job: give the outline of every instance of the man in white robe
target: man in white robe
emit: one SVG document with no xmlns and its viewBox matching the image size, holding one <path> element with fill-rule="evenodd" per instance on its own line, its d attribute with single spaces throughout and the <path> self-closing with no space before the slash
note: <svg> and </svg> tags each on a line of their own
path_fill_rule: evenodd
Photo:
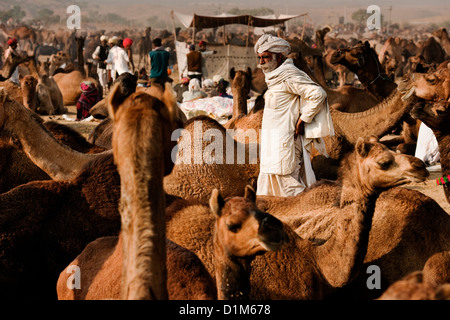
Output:
<svg viewBox="0 0 450 320">
<path fill-rule="evenodd" d="M 268 88 L 265 94 L 265 105 L 262 123 L 260 155 L 260 172 L 257 183 L 257 195 L 288 196 L 295 196 L 316 181 L 310 159 L 310 154 L 312 143 L 319 152 L 326 155 L 323 137 L 334 135 L 334 130 L 326 94 L 322 87 L 311 80 L 307 74 L 295 67 L 292 59 L 286 58 L 291 49 L 289 43 L 283 39 L 265 33 L 255 44 L 255 51 L 260 61 L 259 65 L 264 73 Z"/>
</svg>

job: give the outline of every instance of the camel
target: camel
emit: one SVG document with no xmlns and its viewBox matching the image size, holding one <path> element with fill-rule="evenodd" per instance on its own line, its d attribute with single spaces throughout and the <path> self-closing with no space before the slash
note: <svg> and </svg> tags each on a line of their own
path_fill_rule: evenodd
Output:
<svg viewBox="0 0 450 320">
<path fill-rule="evenodd" d="M 431 256 L 425 264 L 423 270 L 412 272 L 389 286 L 377 300 L 450 300 L 450 275 L 448 266 L 450 263 L 450 252 L 441 252 Z"/>
<path fill-rule="evenodd" d="M 440 207 L 435 201 L 419 192 L 403 188 L 394 188 L 382 192 L 376 203 L 372 229 L 369 238 L 368 248 L 363 270 L 375 265 L 381 269 L 381 290 L 385 290 L 389 285 L 414 271 L 421 270 L 427 261 L 433 254 L 449 250 L 450 244 L 449 234 L 450 228 L 450 220 L 447 212 Z M 274 215 L 294 228 L 301 237 L 320 244 L 326 241 L 334 228 L 334 217 L 322 213 L 335 206 L 335 199 L 340 199 L 341 187 L 338 183 L 322 182 L 316 186 L 305 191 L 296 197 L 285 198 L 267 197 L 258 197 L 257 201 L 258 207 Z M 367 274 L 362 273 L 346 288 L 344 297 L 355 299 L 374 298 L 380 295 L 380 290 L 368 290 L 366 283 L 368 278 Z M 423 179 L 428 175 L 422 162 L 416 160 L 417 175 L 421 174 Z M 375 175 L 376 179 L 383 179 L 381 173 L 372 171 L 371 174 Z M 375 180 L 366 175 L 366 180 Z M 420 246 L 415 242 L 420 239 Z M 407 155 L 403 157 L 412 157 Z"/>
<path fill-rule="evenodd" d="M 229 120 L 224 126 L 225 128 L 230 129 L 234 128 L 234 123 L 246 115 L 248 111 L 247 104 L 248 94 L 250 93 L 252 74 L 251 68 L 248 68 L 246 72 L 241 70 L 236 71 L 233 67 L 230 71 L 231 87 L 233 99 L 233 111 L 232 116 Z"/>
<path fill-rule="evenodd" d="M 67 108 L 64 108 L 63 100 L 63 96 L 54 78 L 47 75 L 42 75 L 38 72 L 35 60 L 31 60 L 26 64 L 30 72 L 30 75 L 34 76 L 38 81 L 36 88 L 37 96 L 39 103 L 37 104 L 36 111 L 41 114 L 62 114 L 67 112 Z"/>
<path fill-rule="evenodd" d="M 285 222 L 283 228 L 290 238 L 286 248 L 275 252 L 269 252 L 253 260 L 250 278 L 250 299 L 321 299 L 348 283 L 355 277 L 365 256 L 375 201 L 382 189 L 405 183 L 410 180 L 423 179 L 424 172 L 415 168 L 413 158 L 406 155 L 396 155 L 392 161 L 399 164 L 384 168 L 389 178 L 383 180 L 377 189 L 369 187 L 363 177 L 347 173 L 343 179 L 350 180 L 342 183 L 347 186 L 342 189 L 341 206 L 328 209 L 332 212 L 340 213 L 335 215 L 341 218 L 331 239 L 319 246 L 301 238 Z M 175 200 L 167 209 L 167 237 L 196 253 L 210 273 L 214 273 L 213 253 L 210 235 L 213 221 L 199 204 L 183 204 Z M 360 138 L 354 153 L 347 159 L 353 164 L 342 168 L 359 167 L 362 173 L 378 165 L 373 159 L 386 153 L 393 154 L 380 144 L 368 139 Z M 182 226 L 190 225 L 189 231 Z"/>
<path fill-rule="evenodd" d="M 449 186 L 450 180 L 449 176 L 450 176 L 450 133 L 448 125 L 450 118 L 450 103 L 444 100 L 431 103 L 429 102 L 422 102 L 415 105 L 411 112 L 412 116 L 420 120 L 432 129 L 438 143 L 439 148 L 442 177 L 443 181 L 439 180 L 439 183 L 442 184 L 447 200 L 450 204 L 450 190 Z M 447 181 L 444 180 L 444 176 Z"/>
<path fill-rule="evenodd" d="M 54 297 L 54 285 L 60 272 L 79 254 L 88 243 L 100 237 L 118 235 L 120 228 L 120 216 L 118 210 L 120 194 L 120 180 L 111 152 L 98 154 L 93 161 L 87 163 L 80 175 L 70 180 L 56 181 L 35 181 L 19 186 L 0 196 L 0 210 L 3 214 L 0 223 L 0 231 L 5 242 L 1 243 L 0 269 L 4 276 L 1 280 L 3 288 L 9 288 L 5 291 L 12 296 L 28 295 L 35 297 Z M 23 291 L 31 283 L 35 283 L 40 293 Z M 12 102 L 3 100 L 3 107 Z M 116 101 L 120 99 L 119 95 L 115 95 Z M 21 107 L 29 113 L 32 111 Z M 27 123 L 28 128 L 33 127 Z M 2 107 L 2 119 L 4 114 Z"/>
<path fill-rule="evenodd" d="M 0 139 L 0 155 L 0 170 L 1 174 L 0 181 L 0 193 L 6 192 L 15 187 L 32 181 L 45 180 L 51 180 L 50 176 L 30 160 L 30 159 L 18 146 L 13 143 Z M 84 137 L 76 131 L 67 126 L 52 121 L 43 122 L 43 124 L 51 133 L 55 138 L 72 149 L 79 152 L 93 154 L 99 153 L 105 151 L 105 148 L 88 143 Z"/>
<path fill-rule="evenodd" d="M 259 147 L 258 143 L 241 143 L 233 139 L 223 126 L 210 117 L 201 115 L 192 118 L 185 122 L 183 130 L 174 133 L 172 139 L 178 139 L 177 149 L 173 149 L 173 157 L 175 164 L 171 174 L 164 178 L 164 188 L 167 193 L 187 199 L 194 199 L 206 203 L 213 189 L 217 188 L 224 197 L 237 196 L 243 196 L 247 184 L 256 187 L 256 180 L 259 174 L 259 159 L 257 155 Z"/>
<path fill-rule="evenodd" d="M 75 105 L 77 102 L 82 92 L 80 86 L 81 82 L 87 80 L 95 83 L 97 89 L 101 91 L 101 87 L 96 79 L 86 76 L 86 72 L 84 68 L 84 59 L 83 55 L 84 37 L 75 37 L 77 48 L 77 69 L 68 73 L 58 73 L 53 76 L 62 94 L 63 98 L 63 102 L 65 106 L 70 105 Z"/>
<path fill-rule="evenodd" d="M 151 27 L 146 27 L 144 34 L 140 39 L 140 40 L 137 46 L 138 48 L 139 57 L 138 64 L 137 68 L 140 69 L 141 63 L 142 60 L 144 65 L 144 66 L 147 70 L 149 66 L 149 60 L 147 57 L 152 48 L 151 35 Z"/>
<path fill-rule="evenodd" d="M 330 64 L 339 64 L 344 66 L 357 75 L 360 82 L 366 89 L 376 96 L 379 101 L 383 100 L 391 94 L 398 86 L 383 72 L 382 66 L 374 49 L 370 47 L 369 41 L 365 41 L 364 44 L 360 43 L 350 48 L 342 48 L 335 51 L 330 55 Z"/>
<path fill-rule="evenodd" d="M 106 100 L 104 99 L 96 104 L 90 111 L 91 115 L 98 119 L 103 119 L 101 123 L 94 128 L 88 137 L 88 141 L 92 143 L 108 149 L 112 149 L 112 141 L 113 123 L 108 116 Z M 148 88 L 136 87 L 136 77 L 128 73 L 124 73 L 116 79 L 114 83 L 120 83 L 123 98 L 136 91 L 140 92 L 144 92 L 161 99 L 165 95 L 173 95 L 175 94 L 171 85 L 167 82 L 164 88 L 156 84 Z M 186 122 L 186 117 L 182 110 L 178 106 L 174 100 L 173 107 L 176 111 L 178 119 L 183 122 Z"/>
<path fill-rule="evenodd" d="M 430 64 L 433 63 L 440 63 L 444 61 L 445 59 L 446 54 L 444 50 L 440 44 L 436 41 L 434 37 L 429 37 L 428 39 L 421 48 L 419 52 L 419 54 L 423 56 L 425 59 L 426 63 Z"/>
<path fill-rule="evenodd" d="M 392 37 L 389 37 L 385 42 L 378 54 L 378 59 L 381 64 L 384 68 L 388 76 L 391 75 L 391 70 L 387 64 L 386 60 L 391 59 L 395 68 L 392 73 L 395 77 L 401 69 L 402 65 L 402 48 L 398 42 Z"/>
<path fill-rule="evenodd" d="M 83 169 L 85 165 L 97 157 L 97 154 L 86 154 L 75 151 L 64 145 L 60 142 L 42 125 L 40 117 L 32 111 L 10 98 L 4 89 L 0 89 L 0 128 L 1 135 L 5 136 L 12 137 L 20 142 L 21 148 L 30 159 L 53 179 L 60 180 L 71 179 L 77 176 Z"/>
<path fill-rule="evenodd" d="M 113 88 L 113 92 L 108 99 L 109 113 L 114 122 L 113 145 L 114 160 L 121 178 L 121 195 L 120 204 L 123 244 L 122 299 L 167 299 L 167 271 L 165 261 L 166 252 L 165 247 L 165 199 L 163 187 L 163 177 L 171 172 L 174 164 L 171 158 L 171 152 L 176 143 L 170 139 L 173 131 L 183 124 L 175 118 L 176 109 L 172 108 L 173 104 L 166 104 L 157 98 L 144 93 L 135 93 L 129 97 L 122 103 L 120 94 L 116 94 Z"/>
<path fill-rule="evenodd" d="M 433 36 L 436 36 L 439 40 L 440 44 L 445 52 L 446 53 L 446 57 L 447 59 L 450 58 L 450 39 L 446 28 L 441 28 L 437 30 L 436 29 L 433 33 Z"/>
<path fill-rule="evenodd" d="M 371 48 L 369 42 L 365 40 L 364 44 L 360 42 L 356 45 L 352 47 L 337 50 L 332 56 L 330 60 L 331 63 L 344 65 L 357 75 L 359 80 L 364 87 L 381 101 L 382 101 L 391 95 L 397 87 L 397 84 L 390 79 L 384 72 L 375 50 Z M 388 144 L 397 145 L 396 149 L 404 153 L 414 154 L 418 133 L 418 125 L 416 121 L 407 116 L 403 123 L 402 137 L 397 140 L 391 140 Z"/>
<path fill-rule="evenodd" d="M 245 197 L 235 197 L 224 200 L 220 195 L 217 189 L 213 190 L 210 200 L 209 215 L 213 217 L 215 221 L 211 231 L 212 240 L 215 252 L 214 258 L 216 266 L 215 282 L 212 282 L 213 277 L 209 274 L 197 256 L 190 251 L 167 239 L 167 269 L 168 299 L 194 300 L 217 299 L 225 300 L 248 299 L 249 289 L 249 277 L 250 263 L 256 256 L 268 251 L 279 250 L 285 243 L 287 237 L 279 220 L 256 209 L 254 203 L 255 192 L 251 187 L 247 187 Z M 58 299 L 121 299 L 120 290 L 122 257 L 122 236 L 100 238 L 89 244 L 77 258 L 62 272 L 57 282 Z M 69 289 L 66 284 L 71 274 L 70 269 L 77 265 L 82 271 L 80 289 Z M 91 258 L 94 253 L 96 258 Z"/>
<path fill-rule="evenodd" d="M 84 249 L 61 273 L 58 279 L 56 288 L 59 300 L 88 300 L 121 299 L 122 263 L 122 237 L 113 236 L 109 237 L 102 237 L 91 242 Z M 167 239 L 165 244 L 167 253 L 166 261 L 167 269 L 167 287 L 169 300 L 213 300 L 217 298 L 216 286 L 214 281 L 197 256 L 190 251 Z M 67 285 L 74 267 L 79 267 L 81 271 L 80 288 Z"/>
<path fill-rule="evenodd" d="M 0 140 L 0 193 L 6 192 L 17 186 L 27 183 L 34 180 L 50 180 L 51 178 L 41 169 L 32 163 L 26 155 L 19 148 L 8 142 L 1 139 Z"/>
</svg>

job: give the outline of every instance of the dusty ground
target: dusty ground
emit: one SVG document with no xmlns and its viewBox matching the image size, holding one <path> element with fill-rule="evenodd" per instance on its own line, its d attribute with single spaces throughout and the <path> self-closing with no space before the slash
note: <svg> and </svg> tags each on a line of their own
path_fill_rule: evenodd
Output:
<svg viewBox="0 0 450 320">
<path fill-rule="evenodd" d="M 432 198 L 439 203 L 442 208 L 450 215 L 450 204 L 448 203 L 444 194 L 442 186 L 436 185 L 436 178 L 441 177 L 441 172 L 438 167 L 432 167 L 430 173 L 430 178 L 425 182 L 423 183 L 411 184 L 403 187 L 407 188 L 412 189 L 419 191 Z M 93 129 L 96 126 L 101 122 L 98 120 L 88 122 L 80 121 L 82 122 L 69 121 L 65 120 L 62 116 L 58 115 L 59 116 L 44 116 L 43 118 L 46 120 L 54 120 L 61 123 L 69 126 L 81 133 L 81 134 L 87 138 L 89 134 Z M 76 117 L 76 106 L 69 106 L 67 116 L 74 120 Z"/>
</svg>

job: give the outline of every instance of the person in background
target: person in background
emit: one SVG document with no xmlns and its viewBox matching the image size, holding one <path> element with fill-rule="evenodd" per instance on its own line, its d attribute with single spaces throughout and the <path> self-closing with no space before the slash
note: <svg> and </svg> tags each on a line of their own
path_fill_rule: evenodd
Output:
<svg viewBox="0 0 450 320">
<path fill-rule="evenodd" d="M 76 121 L 80 121 L 89 117 L 90 115 L 89 110 L 96 104 L 101 100 L 100 94 L 94 83 L 90 81 L 83 81 L 80 86 L 82 93 L 78 101 L 76 106 L 77 112 Z"/>
<path fill-rule="evenodd" d="M 128 64 L 129 69 L 133 72 L 130 73 L 133 73 L 135 69 L 135 65 L 134 65 L 132 49 L 133 40 L 129 38 L 125 38 L 123 41 L 123 47 L 127 54 L 129 62 Z"/>
<path fill-rule="evenodd" d="M 139 71 L 139 73 L 137 83 L 138 83 L 137 86 L 144 87 L 149 87 L 150 85 L 150 79 L 145 68 L 146 67 L 142 67 Z"/>
<path fill-rule="evenodd" d="M 180 82 L 181 83 L 176 84 L 173 88 L 177 95 L 177 102 L 182 103 L 183 101 L 183 93 L 189 90 L 189 78 L 183 77 Z"/>
<path fill-rule="evenodd" d="M 196 78 L 194 78 L 189 81 L 189 87 L 188 91 L 184 92 L 183 95 L 183 102 L 186 102 L 204 98 L 208 97 L 207 96 L 207 94 L 201 90 L 200 83 L 200 81 Z"/>
<path fill-rule="evenodd" d="M 198 79 L 201 86 L 202 76 L 202 54 L 198 51 L 195 50 L 195 44 L 191 44 L 189 47 L 189 51 L 190 51 L 187 55 L 187 75 L 189 79 Z"/>
<path fill-rule="evenodd" d="M 151 84 L 155 83 L 160 84 L 164 89 L 165 83 L 169 81 L 168 76 L 168 68 L 170 53 L 165 50 L 162 46 L 162 42 L 160 38 L 155 38 L 152 42 L 153 46 L 153 50 L 149 52 L 151 69 L 150 74 L 150 80 Z"/>
<path fill-rule="evenodd" d="M 220 79 L 217 86 L 217 92 L 220 94 L 217 94 L 221 97 L 227 98 L 231 98 L 232 99 L 233 97 L 227 93 L 227 87 L 228 89 L 229 82 L 223 79 Z"/>
<path fill-rule="evenodd" d="M 19 55 L 16 50 L 18 43 L 16 38 L 12 38 L 7 41 L 7 43 L 8 47 L 4 55 L 4 61 L 5 61 L 10 58 L 10 56 L 14 57 Z M 11 76 L 8 80 L 20 86 L 19 73 L 18 65 L 14 70 Z"/>
<path fill-rule="evenodd" d="M 327 156 L 323 137 L 334 135 L 334 129 L 327 101 L 327 95 L 323 88 L 311 80 L 308 75 L 295 66 L 292 59 L 286 57 L 291 51 L 290 44 L 285 40 L 265 33 L 257 41 L 254 48 L 259 60 L 259 66 L 265 74 L 265 78 L 268 88 L 265 94 L 265 104 L 261 130 L 260 171 L 257 182 L 257 195 L 284 196 L 294 196 L 302 192 L 306 187 L 311 185 L 316 181 L 310 158 L 312 144 L 322 154 Z"/>
<path fill-rule="evenodd" d="M 118 47 L 117 45 L 118 43 L 118 39 L 115 35 L 108 40 L 109 47 L 110 47 L 106 61 L 103 62 L 106 63 L 108 72 L 108 83 L 112 83 L 114 82 L 116 77 L 116 73 L 114 61 L 113 56 L 114 58 L 114 54 Z"/>
<path fill-rule="evenodd" d="M 207 42 L 203 40 L 202 39 L 199 43 L 199 52 L 201 53 L 202 57 L 202 79 L 205 79 L 209 76 L 207 72 L 206 63 L 207 58 L 217 53 L 217 51 L 215 50 L 208 50 L 207 47 Z"/>
<path fill-rule="evenodd" d="M 115 78 L 125 72 L 132 73 L 129 68 L 128 65 L 129 62 L 128 55 L 122 46 L 123 46 L 123 40 L 119 39 L 117 41 L 117 45 L 114 46 L 110 51 L 107 59 L 104 63 L 113 63 L 113 68 L 115 71 L 114 78 L 113 78 L 115 81 Z"/>
<path fill-rule="evenodd" d="M 214 81 L 211 79 L 206 79 L 203 81 L 203 85 L 202 87 L 203 91 L 207 94 L 208 97 L 212 97 L 220 95 L 214 87 Z"/>
<path fill-rule="evenodd" d="M 107 65 L 105 62 L 109 54 L 108 37 L 104 35 L 100 36 L 101 45 L 97 46 L 92 56 L 93 59 L 97 61 L 97 72 L 100 84 L 102 86 L 104 95 L 108 94 L 107 93 L 109 88 L 108 84 Z"/>
</svg>

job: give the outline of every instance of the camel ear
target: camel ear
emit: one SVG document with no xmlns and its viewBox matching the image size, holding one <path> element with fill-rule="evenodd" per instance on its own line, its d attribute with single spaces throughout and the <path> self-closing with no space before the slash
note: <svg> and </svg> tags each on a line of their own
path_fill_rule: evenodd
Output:
<svg viewBox="0 0 450 320">
<path fill-rule="evenodd" d="M 233 80 L 235 76 L 236 73 L 234 68 L 233 66 L 230 70 L 230 79 Z"/>
<path fill-rule="evenodd" d="M 225 203 L 218 190 L 219 189 L 214 189 L 211 194 L 211 196 L 209 202 L 210 208 L 212 212 L 216 217 L 220 217 L 222 209 Z"/>
<path fill-rule="evenodd" d="M 248 184 L 245 188 L 245 193 L 244 198 L 245 198 L 253 202 L 256 202 L 256 193 L 253 187 L 249 185 Z"/>
<path fill-rule="evenodd" d="M 106 101 L 109 115 L 113 121 L 115 120 L 115 116 L 120 106 L 123 99 L 120 88 L 119 84 L 118 83 L 114 85 L 109 94 Z"/>
<path fill-rule="evenodd" d="M 247 69 L 248 76 L 249 74 L 250 82 L 252 78 L 252 70 L 249 66 Z"/>
<path fill-rule="evenodd" d="M 3 104 L 5 102 L 7 94 L 7 90 L 3 87 L 0 87 L 0 100 Z"/>
<path fill-rule="evenodd" d="M 355 150 L 361 157 L 365 158 L 368 154 L 370 150 L 371 147 L 372 146 L 363 139 L 365 138 L 359 137 L 355 145 Z"/>
</svg>

